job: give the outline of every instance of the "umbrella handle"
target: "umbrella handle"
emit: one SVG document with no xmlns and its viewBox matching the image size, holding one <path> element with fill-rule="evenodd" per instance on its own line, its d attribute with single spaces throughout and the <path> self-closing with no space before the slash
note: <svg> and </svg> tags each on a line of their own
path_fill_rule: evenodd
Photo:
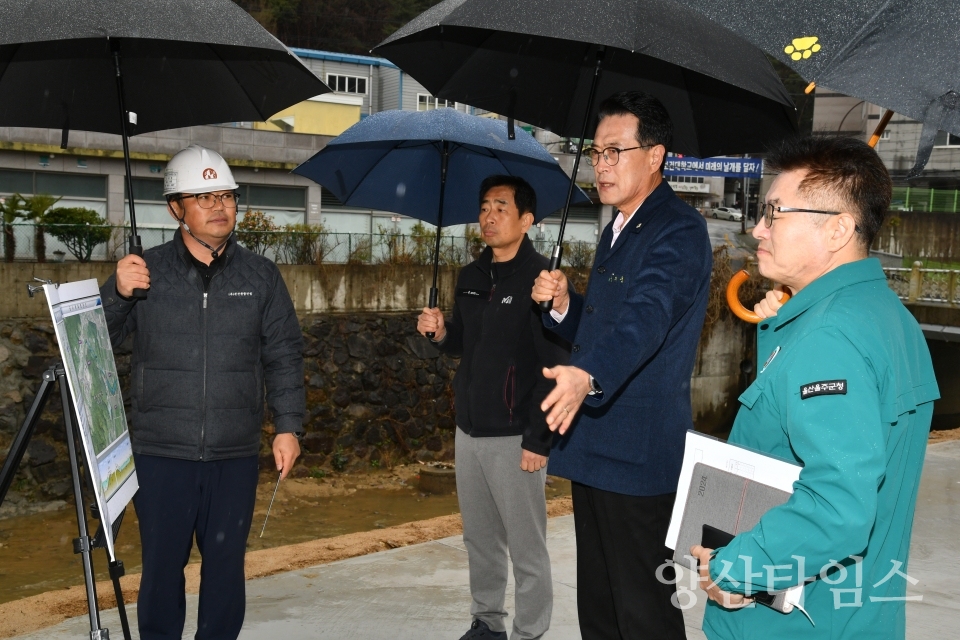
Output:
<svg viewBox="0 0 960 640">
<path fill-rule="evenodd" d="M 739 270 L 731 279 L 726 289 L 726 301 L 732 313 L 742 320 L 749 323 L 758 324 L 762 319 L 759 315 L 743 306 L 739 299 L 738 293 L 741 286 L 749 279 L 750 275 L 748 271 L 744 270 Z M 781 302 L 785 303 L 791 298 L 789 290 L 784 290 Z"/>
<path fill-rule="evenodd" d="M 429 294 L 429 308 L 437 308 L 438 300 L 438 287 L 431 287 Z M 432 340 L 435 336 L 435 332 L 426 332 L 425 334 L 428 339 Z"/>
<path fill-rule="evenodd" d="M 558 242 L 551 257 L 548 269 L 549 273 L 558 269 L 560 265 L 562 253 L 562 245 Z M 548 313 L 552 310 L 553 304 L 553 299 L 542 301 L 538 304 L 542 313 Z"/>
<path fill-rule="evenodd" d="M 135 255 L 143 257 L 143 249 L 139 235 L 131 235 L 129 239 L 129 253 Z M 138 288 L 134 288 L 132 292 L 132 298 L 140 300 L 148 298 L 148 292 L 146 289 Z"/>
</svg>

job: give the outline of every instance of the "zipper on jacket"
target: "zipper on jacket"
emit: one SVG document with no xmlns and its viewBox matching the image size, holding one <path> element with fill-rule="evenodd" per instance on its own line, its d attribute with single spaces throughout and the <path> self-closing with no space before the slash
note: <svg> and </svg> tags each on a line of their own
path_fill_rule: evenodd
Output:
<svg viewBox="0 0 960 640">
<path fill-rule="evenodd" d="M 504 391 L 503 396 L 505 404 L 509 414 L 509 420 L 508 425 L 512 426 L 513 410 L 515 402 L 516 384 L 515 366 L 511 364 L 508 368 L 507 374 L 504 386 Z"/>
<path fill-rule="evenodd" d="M 202 314 L 203 369 L 202 380 L 201 430 L 200 453 L 200 461 L 204 458 L 206 410 L 206 393 L 207 371 L 207 311 L 208 292 L 204 291 L 203 295 Z"/>
<path fill-rule="evenodd" d="M 207 316 L 208 292 L 206 288 L 203 293 L 202 314 L 203 319 L 202 324 L 203 360 L 201 420 L 201 429 L 200 460 L 204 459 L 205 439 L 206 407 L 207 357 L 208 343 Z M 222 268 L 213 274 L 207 287 L 212 286 L 212 280 L 224 270 Z M 201 285 L 203 285 L 202 278 L 199 273 L 196 274 L 201 280 Z"/>
</svg>

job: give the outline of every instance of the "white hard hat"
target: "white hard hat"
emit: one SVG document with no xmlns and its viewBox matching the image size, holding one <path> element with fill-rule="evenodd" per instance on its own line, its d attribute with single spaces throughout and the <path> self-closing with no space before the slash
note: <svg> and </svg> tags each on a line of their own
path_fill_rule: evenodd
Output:
<svg viewBox="0 0 960 640">
<path fill-rule="evenodd" d="M 223 158 L 216 152 L 197 145 L 190 145 L 173 156 L 167 165 L 164 174 L 164 196 L 178 193 L 191 194 L 237 189 L 231 170 Z"/>
</svg>

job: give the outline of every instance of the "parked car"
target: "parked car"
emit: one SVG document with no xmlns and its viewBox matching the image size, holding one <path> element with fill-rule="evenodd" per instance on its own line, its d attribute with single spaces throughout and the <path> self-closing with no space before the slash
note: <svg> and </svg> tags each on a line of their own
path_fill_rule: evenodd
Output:
<svg viewBox="0 0 960 640">
<path fill-rule="evenodd" d="M 730 207 L 716 207 L 711 210 L 711 217 L 715 219 L 721 219 L 733 221 L 741 221 L 742 217 L 742 212 L 738 209 Z"/>
</svg>

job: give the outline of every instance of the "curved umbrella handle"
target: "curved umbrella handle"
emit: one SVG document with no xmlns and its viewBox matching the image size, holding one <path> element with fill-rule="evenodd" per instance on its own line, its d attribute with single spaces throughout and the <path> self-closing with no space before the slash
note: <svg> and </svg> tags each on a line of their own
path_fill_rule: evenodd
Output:
<svg viewBox="0 0 960 640">
<path fill-rule="evenodd" d="M 727 303 L 731 311 L 739 318 L 744 321 L 755 324 L 759 323 L 762 319 L 759 315 L 743 306 L 739 299 L 738 293 L 742 284 L 748 280 L 750 276 L 749 272 L 745 270 L 739 270 L 731 279 L 726 290 L 726 297 Z M 788 290 L 784 290 L 781 302 L 786 303 L 790 298 L 790 294 Z"/>
</svg>

